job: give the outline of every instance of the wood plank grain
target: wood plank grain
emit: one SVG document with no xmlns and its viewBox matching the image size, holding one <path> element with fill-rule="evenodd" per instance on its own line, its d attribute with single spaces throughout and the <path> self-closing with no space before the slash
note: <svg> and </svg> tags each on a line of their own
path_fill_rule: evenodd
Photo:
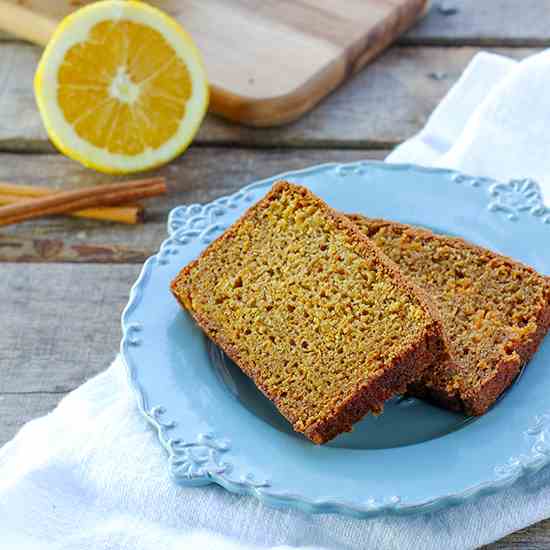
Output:
<svg viewBox="0 0 550 550">
<path fill-rule="evenodd" d="M 492 544 L 483 547 L 482 550 L 540 550 L 550 548 L 550 519 L 548 519 L 511 534 L 504 538 Z"/>
<path fill-rule="evenodd" d="M 548 23 L 550 16 L 550 0 L 482 0 L 434 0 L 428 15 L 400 39 L 399 43 L 422 45 L 437 45 L 514 46 L 524 46 L 541 47 L 550 45 L 550 27 Z"/>
<path fill-rule="evenodd" d="M 427 15 L 406 34 L 398 40 L 398 44 L 412 44 L 420 46 L 432 45 L 473 46 L 522 46 L 541 47 L 550 45 L 550 29 L 548 22 L 550 11 L 550 0 L 486 0 L 433 0 Z M 349 30 L 345 25 L 335 30 L 329 27 L 325 31 L 330 39 L 337 40 L 340 36 L 340 29 Z M 352 17 L 359 13 L 357 6 L 359 2 L 346 2 L 347 13 Z M 61 16 L 64 11 L 63 3 L 57 2 L 50 2 L 57 16 Z M 301 3 L 313 5 L 316 9 L 321 5 L 333 5 L 333 2 L 320 2 L 316 0 L 308 0 Z M 13 41 L 13 35 L 0 31 L 0 40 Z M 41 6 L 43 2 L 35 2 Z"/>
<path fill-rule="evenodd" d="M 223 145 L 255 147 L 309 147 L 388 148 L 417 132 L 425 123 L 429 115 L 479 49 L 475 48 L 440 48 L 403 47 L 390 49 L 367 68 L 328 97 L 314 110 L 295 123 L 280 128 L 256 129 L 235 125 L 212 115 L 207 117 L 195 141 L 197 145 Z M 0 150 L 26 152 L 52 152 L 53 148 L 47 139 L 35 105 L 32 88 L 32 80 L 40 49 L 21 43 L 2 43 L 0 50 Z M 520 60 L 535 51 L 531 49 L 495 49 L 500 53 Z"/>
<path fill-rule="evenodd" d="M 398 36 L 408 29 L 425 9 L 426 0 L 377 0 L 349 1 L 343 4 L 333 2 L 324 6 L 294 0 L 283 5 L 280 0 L 259 2 L 248 0 L 238 0 L 229 4 L 223 0 L 181 2 L 172 0 L 165 0 L 157 3 L 184 23 L 195 39 L 203 54 L 207 70 L 212 78 L 212 93 L 211 110 L 232 120 L 255 126 L 273 126 L 294 120 L 312 108 L 325 96 L 354 72 L 376 56 Z"/>
<path fill-rule="evenodd" d="M 63 217 L 43 219 L 2 228 L 0 232 L 0 261 L 25 262 L 69 262 L 140 263 L 157 250 L 160 243 L 166 236 L 165 224 L 169 210 L 180 204 L 203 203 L 233 192 L 247 183 L 286 171 L 326 162 L 343 162 L 368 158 L 383 158 L 388 151 L 334 150 L 303 150 L 298 151 L 192 147 L 185 156 L 154 173 L 165 176 L 172 191 L 168 196 L 148 201 L 146 208 L 146 223 L 132 226 L 97 221 Z M 0 181 L 15 181 L 53 187 L 58 186 L 76 188 L 117 179 L 90 171 L 60 155 L 26 155 L 2 154 L 0 158 Z"/>
<path fill-rule="evenodd" d="M 25 423 L 37 417 L 45 415 L 53 410 L 64 394 L 54 393 L 40 393 L 36 394 L 0 394 L 0 447 L 14 436 Z"/>
<path fill-rule="evenodd" d="M 428 14 L 397 42 L 401 44 L 427 45 L 480 46 L 521 46 L 541 47 L 550 45 L 550 28 L 547 24 L 550 12 L 550 0 L 524 0 L 520 2 L 516 0 L 433 0 Z M 59 16 L 63 13 L 63 5 L 58 2 L 51 2 Z M 307 0 L 305 3 L 317 6 L 324 4 L 333 4 L 333 2 L 320 2 L 316 0 Z M 0 31 L 0 40 L 13 40 L 13 35 Z M 355 7 L 358 2 L 354 1 L 351 9 L 346 5 L 348 12 L 353 16 L 356 12 Z M 324 32 L 335 33 L 328 28 Z"/>
<path fill-rule="evenodd" d="M 335 2 L 313 3 L 306 0 L 264 0 L 260 2 L 253 0 L 210 0 L 206 3 L 202 0 L 158 0 L 151 3 L 167 12 L 185 25 L 200 49 L 211 84 L 211 110 L 232 120 L 253 126 L 274 126 L 294 120 L 312 108 L 325 96 L 384 49 L 411 26 L 427 8 L 428 0 L 349 0 L 344 3 Z M 1 3 L 0 27 L 44 47 L 53 33 L 60 13 L 66 14 L 76 9 L 75 3 L 67 0 L 26 0 L 22 7 L 20 0 L 9 0 Z M 140 48 L 130 39 L 130 50 Z"/>
<path fill-rule="evenodd" d="M 37 265 L 21 264 L 0 264 L 0 302 L 3 306 L 0 310 L 0 356 L 2 360 L 2 375 L 0 379 L 0 393 L 13 392 L 63 392 L 73 389 L 90 377 L 106 368 L 116 355 L 120 339 L 120 314 L 127 301 L 130 288 L 140 270 L 140 265 L 44 264 Z"/>
<path fill-rule="evenodd" d="M 418 132 L 425 124 L 430 114 L 459 77 L 474 55 L 481 50 L 474 48 L 436 48 L 396 47 L 389 50 L 321 103 L 318 107 L 298 121 L 285 127 L 259 130 L 236 126 L 220 119 L 208 117 L 199 134 L 199 143 L 227 144 L 232 143 L 258 147 L 302 147 L 389 148 Z M 494 49 L 498 53 L 520 59 L 534 53 L 532 49 Z"/>
</svg>

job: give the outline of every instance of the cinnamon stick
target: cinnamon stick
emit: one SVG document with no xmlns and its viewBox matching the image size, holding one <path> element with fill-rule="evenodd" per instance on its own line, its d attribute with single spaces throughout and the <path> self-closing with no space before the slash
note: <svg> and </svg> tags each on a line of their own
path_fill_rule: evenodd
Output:
<svg viewBox="0 0 550 550">
<path fill-rule="evenodd" d="M 0 226 L 12 224 L 31 219 L 57 214 L 73 212 L 93 207 L 130 203 L 141 199 L 163 195 L 168 191 L 164 178 L 152 178 L 150 179 L 108 184 L 69 191 L 65 191 L 22 202 L 0 207 Z"/>
<path fill-rule="evenodd" d="M 11 195 L 25 197 L 38 197 L 62 191 L 40 186 L 18 184 L 14 184 L 5 182 L 0 182 L 0 195 Z"/>
<path fill-rule="evenodd" d="M 108 206 L 87 209 L 66 213 L 72 217 L 110 221 L 126 224 L 134 225 L 143 221 L 143 207 L 138 204 L 134 205 Z M 4 205 L 20 203 L 24 201 L 35 200 L 32 196 L 15 195 L 5 194 L 0 194 L 0 206 Z M 47 190 L 47 195 L 53 195 L 54 193 Z"/>
</svg>

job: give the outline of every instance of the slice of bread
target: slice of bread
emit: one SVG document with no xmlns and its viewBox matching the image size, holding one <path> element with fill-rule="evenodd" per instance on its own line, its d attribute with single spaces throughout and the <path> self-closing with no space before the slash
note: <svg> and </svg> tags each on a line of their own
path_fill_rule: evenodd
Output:
<svg viewBox="0 0 550 550">
<path fill-rule="evenodd" d="M 345 216 L 337 213 L 306 189 L 286 182 L 278 182 L 267 195 L 204 251 L 199 258 L 186 266 L 172 283 L 172 292 L 210 338 L 219 345 L 277 407 L 295 429 L 317 444 L 324 443 L 344 431 L 350 431 L 353 424 L 369 412 L 379 413 L 387 399 L 405 390 L 408 385 L 447 353 L 440 320 L 423 292 L 405 279 L 399 272 Z"/>
<path fill-rule="evenodd" d="M 436 235 L 429 231 L 397 223 L 351 214 L 350 219 L 390 258 L 397 263 L 403 273 L 427 292 L 434 301 L 440 312 L 449 341 L 451 358 L 425 374 L 421 381 L 411 386 L 411 393 L 424 397 L 453 410 L 461 410 L 470 415 L 482 415 L 513 381 L 522 367 L 535 352 L 550 326 L 550 278 L 539 275 L 535 270 L 511 259 L 473 245 L 461 239 Z"/>
</svg>

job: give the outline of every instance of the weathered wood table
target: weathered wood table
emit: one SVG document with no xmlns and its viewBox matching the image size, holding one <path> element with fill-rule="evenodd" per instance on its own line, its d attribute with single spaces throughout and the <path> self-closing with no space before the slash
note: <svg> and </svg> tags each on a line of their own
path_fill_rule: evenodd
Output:
<svg viewBox="0 0 550 550">
<path fill-rule="evenodd" d="M 192 148 L 180 159 L 159 171 L 178 189 L 167 198 L 149 202 L 147 224 L 135 227 L 58 217 L 0 229 L 0 445 L 10 439 L 27 420 L 50 411 L 65 394 L 108 366 L 117 351 L 120 337 L 119 316 L 143 261 L 156 250 L 164 236 L 167 213 L 177 204 L 208 201 L 231 192 L 247 183 L 279 172 L 323 162 L 385 157 L 389 149 L 419 130 L 428 116 L 476 52 L 485 49 L 521 59 L 550 44 L 550 0 L 436 0 L 427 18 L 380 58 L 296 124 L 277 129 L 256 130 L 236 126 L 209 116 Z M 114 179 L 92 172 L 57 154 L 45 136 L 33 99 L 32 78 L 40 52 L 38 48 L 0 36 L 0 180 L 72 188 Z M 490 545 L 495 549 L 550 547 L 550 519 Z"/>
</svg>

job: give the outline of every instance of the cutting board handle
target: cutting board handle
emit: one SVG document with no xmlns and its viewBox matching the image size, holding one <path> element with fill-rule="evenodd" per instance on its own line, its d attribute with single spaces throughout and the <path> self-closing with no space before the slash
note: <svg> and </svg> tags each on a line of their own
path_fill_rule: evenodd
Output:
<svg viewBox="0 0 550 550">
<path fill-rule="evenodd" d="M 57 22 L 54 20 L 34 12 L 27 8 L 8 2 L 4 0 L 0 0 L 0 29 L 1 29 L 22 39 L 27 40 L 41 46 L 47 45 L 57 26 Z"/>
</svg>

